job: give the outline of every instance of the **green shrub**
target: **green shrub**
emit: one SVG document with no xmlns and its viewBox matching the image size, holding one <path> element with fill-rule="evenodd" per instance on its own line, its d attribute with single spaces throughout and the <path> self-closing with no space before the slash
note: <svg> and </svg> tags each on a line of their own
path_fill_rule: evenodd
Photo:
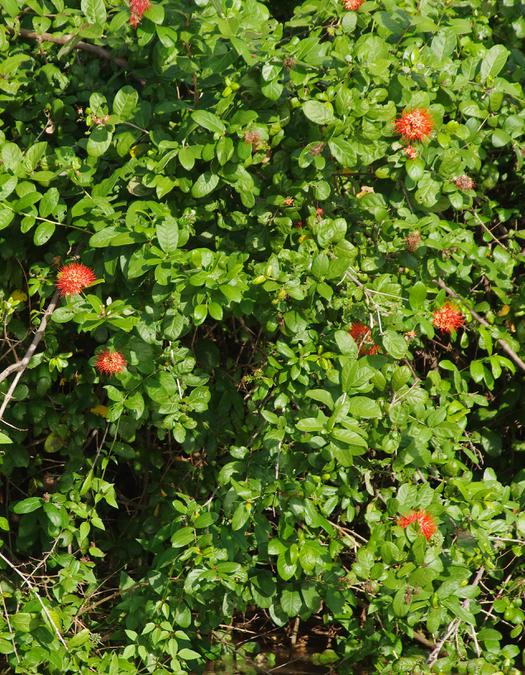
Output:
<svg viewBox="0 0 525 675">
<path fill-rule="evenodd" d="M 258 615 L 283 628 L 329 626 L 334 640 L 313 660 L 337 671 L 508 673 L 522 669 L 525 525 L 524 402 L 522 346 L 525 342 L 523 263 L 525 19 L 521 0 L 449 2 L 439 0 L 366 2 L 353 11 L 337 0 L 306 0 L 300 4 L 243 0 L 133 0 L 131 8 L 119 0 L 0 0 L 0 303 L 3 325 L 0 419 L 1 589 L 0 652 L 13 673 L 201 673 L 208 661 L 231 659 L 237 648 L 227 627 Z M 252 672 L 253 643 L 243 666 L 228 660 L 230 671 Z"/>
</svg>

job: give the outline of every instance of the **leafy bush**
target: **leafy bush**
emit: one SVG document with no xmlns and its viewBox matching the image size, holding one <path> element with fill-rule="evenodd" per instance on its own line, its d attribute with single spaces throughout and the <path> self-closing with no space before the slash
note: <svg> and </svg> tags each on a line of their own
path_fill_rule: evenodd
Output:
<svg viewBox="0 0 525 675">
<path fill-rule="evenodd" d="M 189 673 L 235 651 L 235 628 L 244 618 L 265 617 L 281 628 L 329 626 L 332 642 L 319 649 L 315 662 L 335 665 L 336 672 L 518 672 L 521 667 L 525 535 L 524 402 L 522 346 L 525 342 L 523 256 L 525 22 L 521 0 L 459 2 L 392 0 L 381 2 L 213 0 L 132 0 L 131 7 L 118 0 L 0 0 L 0 150 L 1 306 L 4 336 L 1 381 L 2 612 L 0 650 L 14 673 Z"/>
</svg>

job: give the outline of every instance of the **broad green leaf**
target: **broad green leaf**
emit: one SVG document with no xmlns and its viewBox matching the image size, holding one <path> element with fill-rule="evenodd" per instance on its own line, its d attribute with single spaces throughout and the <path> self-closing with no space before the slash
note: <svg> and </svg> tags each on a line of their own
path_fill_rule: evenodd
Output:
<svg viewBox="0 0 525 675">
<path fill-rule="evenodd" d="M 330 104 L 321 102 L 316 100 L 308 100 L 303 105 L 303 111 L 306 117 L 313 122 L 320 125 L 325 125 L 334 121 L 333 109 Z"/>
<path fill-rule="evenodd" d="M 107 151 L 111 144 L 112 138 L 112 134 L 106 127 L 98 127 L 93 129 L 88 139 L 87 146 L 87 154 L 93 157 L 100 157 Z"/>
<path fill-rule="evenodd" d="M 81 10 L 90 23 L 102 25 L 106 22 L 106 9 L 104 0 L 81 0 Z"/>
<path fill-rule="evenodd" d="M 378 418 L 382 416 L 381 408 L 375 400 L 371 398 L 363 396 L 354 396 L 349 401 L 349 412 L 354 416 L 358 418 Z"/>
<path fill-rule="evenodd" d="M 490 48 L 485 54 L 482 60 L 480 68 L 480 76 L 483 83 L 489 78 L 493 78 L 498 75 L 505 65 L 510 53 L 508 49 L 501 44 L 497 44 Z"/>
<path fill-rule="evenodd" d="M 36 246 L 41 246 L 48 242 L 54 233 L 56 228 L 54 223 L 44 221 L 40 223 L 35 230 L 33 238 L 33 241 Z"/>
<path fill-rule="evenodd" d="M 41 507 L 43 503 L 42 498 L 38 497 L 30 497 L 16 503 L 13 508 L 13 512 L 17 514 L 27 514 L 35 511 Z"/>
<path fill-rule="evenodd" d="M 123 120 L 128 120 L 132 118 L 138 104 L 139 98 L 137 91 L 133 87 L 126 85 L 118 91 L 114 98 L 113 107 L 113 113 Z"/>
<path fill-rule="evenodd" d="M 282 593 L 280 603 L 283 610 L 287 616 L 292 617 L 296 616 L 300 612 L 302 605 L 302 599 L 299 591 L 285 589 Z"/>
<path fill-rule="evenodd" d="M 344 167 L 352 167 L 356 165 L 357 161 L 357 152 L 354 145 L 340 136 L 331 139 L 328 143 L 329 148 L 334 158 Z"/>
<path fill-rule="evenodd" d="M 212 132 L 223 133 L 226 131 L 226 127 L 219 117 L 212 113 L 204 110 L 196 110 L 191 115 L 193 120 L 200 126 Z"/>
<path fill-rule="evenodd" d="M 201 198 L 206 196 L 212 192 L 217 186 L 219 182 L 219 176 L 209 172 L 207 172 L 200 175 L 192 187 L 191 192 L 192 196 L 196 198 Z"/>
<path fill-rule="evenodd" d="M 173 253 L 177 250 L 179 235 L 178 225 L 176 220 L 173 218 L 167 218 L 157 223 L 156 228 L 156 235 L 162 250 L 168 253 Z"/>
<path fill-rule="evenodd" d="M 181 548 L 186 546 L 195 541 L 195 530 L 191 527 L 183 527 L 173 534 L 171 538 L 171 543 L 173 548 Z"/>
</svg>

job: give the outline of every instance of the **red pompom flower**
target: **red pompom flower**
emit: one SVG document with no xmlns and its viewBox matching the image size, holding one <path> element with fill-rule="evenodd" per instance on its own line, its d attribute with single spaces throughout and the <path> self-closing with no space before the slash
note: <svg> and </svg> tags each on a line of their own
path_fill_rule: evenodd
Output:
<svg viewBox="0 0 525 675">
<path fill-rule="evenodd" d="M 465 318 L 461 311 L 451 303 L 447 303 L 433 313 L 433 325 L 442 332 L 451 334 L 451 332 L 456 330 L 464 325 Z"/>
<path fill-rule="evenodd" d="M 99 354 L 95 363 L 95 368 L 102 374 L 114 375 L 123 371 L 127 364 L 126 360 L 120 352 L 107 349 Z"/>
<path fill-rule="evenodd" d="M 428 541 L 437 530 L 437 526 L 432 517 L 427 511 L 422 510 L 415 512 L 411 512 L 409 515 L 398 518 L 397 525 L 405 528 L 415 522 L 417 522 L 422 533 Z"/>
<path fill-rule="evenodd" d="M 376 345 L 372 337 L 370 328 L 364 324 L 359 322 L 354 322 L 348 331 L 356 343 L 359 350 L 359 356 L 376 354 L 379 350 L 379 346 Z"/>
<path fill-rule="evenodd" d="M 355 11 L 359 9 L 360 7 L 364 2 L 364 0 L 342 0 L 342 3 L 345 10 L 350 10 Z"/>
<path fill-rule="evenodd" d="M 130 0 L 129 5 L 131 13 L 129 22 L 135 29 L 138 26 L 145 11 L 146 11 L 150 8 L 151 4 L 149 0 Z"/>
<path fill-rule="evenodd" d="M 96 276 L 92 269 L 80 263 L 70 263 L 61 268 L 57 276 L 56 285 L 61 296 L 65 296 L 74 295 L 79 293 L 96 280 Z"/>
<path fill-rule="evenodd" d="M 416 140 L 420 141 L 428 137 L 432 132 L 434 124 L 429 111 L 423 108 L 418 108 L 405 112 L 394 122 L 397 132 L 409 141 Z"/>
</svg>

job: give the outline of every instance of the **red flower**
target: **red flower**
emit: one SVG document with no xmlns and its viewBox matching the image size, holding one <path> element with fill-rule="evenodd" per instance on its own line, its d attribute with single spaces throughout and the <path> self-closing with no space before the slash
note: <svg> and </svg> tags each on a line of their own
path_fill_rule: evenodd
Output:
<svg viewBox="0 0 525 675">
<path fill-rule="evenodd" d="M 123 355 L 117 351 L 111 351 L 108 349 L 99 354 L 95 363 L 95 367 L 101 374 L 104 373 L 111 375 L 117 374 L 123 371 L 126 367 L 127 363 Z"/>
<path fill-rule="evenodd" d="M 423 510 L 415 512 L 411 512 L 408 516 L 400 517 L 396 524 L 404 528 L 405 528 L 415 522 L 417 522 L 422 533 L 428 541 L 437 530 L 437 526 L 430 514 Z"/>
<path fill-rule="evenodd" d="M 395 127 L 398 133 L 408 140 L 422 140 L 430 135 L 434 126 L 432 118 L 429 111 L 423 108 L 416 108 L 409 112 L 404 112 L 395 122 Z"/>
<path fill-rule="evenodd" d="M 322 218 L 324 215 L 324 209 L 320 207 L 317 207 L 316 210 L 316 214 L 317 218 Z"/>
<path fill-rule="evenodd" d="M 130 0 L 129 5 L 131 13 L 129 23 L 136 29 L 144 13 L 150 8 L 151 4 L 149 0 Z"/>
<path fill-rule="evenodd" d="M 415 159 L 417 156 L 417 151 L 410 145 L 409 145 L 404 149 L 404 154 L 410 159 Z"/>
<path fill-rule="evenodd" d="M 300 229 L 302 229 L 304 225 L 304 222 L 301 220 L 300 220 L 295 223 L 295 228 Z"/>
<path fill-rule="evenodd" d="M 342 0 L 342 3 L 345 10 L 354 10 L 352 11 L 358 10 L 365 0 Z"/>
<path fill-rule="evenodd" d="M 80 263 L 70 263 L 61 268 L 57 276 L 56 285 L 61 296 L 75 295 L 79 293 L 96 280 L 96 276 L 92 269 Z"/>
<path fill-rule="evenodd" d="M 359 322 L 356 322 L 351 325 L 349 332 L 359 348 L 359 356 L 376 354 L 379 350 L 379 346 L 376 345 L 371 335 L 371 331 L 369 327 Z"/>
<path fill-rule="evenodd" d="M 283 200 L 283 204 L 286 206 L 293 206 L 294 204 L 294 199 L 291 197 L 287 197 Z"/>
<path fill-rule="evenodd" d="M 442 332 L 449 333 L 456 330 L 464 325 L 465 318 L 461 311 L 451 303 L 447 303 L 433 313 L 433 325 Z"/>
</svg>

